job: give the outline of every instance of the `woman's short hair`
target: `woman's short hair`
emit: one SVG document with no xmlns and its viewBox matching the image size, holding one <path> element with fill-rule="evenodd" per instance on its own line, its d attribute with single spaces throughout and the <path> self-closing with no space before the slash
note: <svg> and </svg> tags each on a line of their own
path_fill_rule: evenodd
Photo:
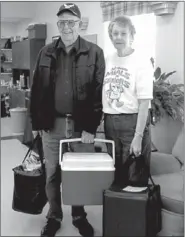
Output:
<svg viewBox="0 0 185 237">
<path fill-rule="evenodd" d="M 117 24 L 123 26 L 128 26 L 132 37 L 134 38 L 134 36 L 136 32 L 134 25 L 132 23 L 131 19 L 129 17 L 125 16 L 119 16 L 117 17 L 110 22 L 108 29 L 109 36 L 112 41 L 112 30 L 114 25 Z"/>
</svg>

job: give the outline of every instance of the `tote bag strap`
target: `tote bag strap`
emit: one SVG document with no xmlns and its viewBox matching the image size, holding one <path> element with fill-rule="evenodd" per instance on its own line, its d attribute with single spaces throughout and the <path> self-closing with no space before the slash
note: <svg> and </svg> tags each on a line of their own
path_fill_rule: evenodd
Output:
<svg viewBox="0 0 185 237">
<path fill-rule="evenodd" d="M 36 142 L 37 142 L 38 146 L 37 148 L 38 148 L 39 157 L 42 165 L 43 167 L 43 153 L 41 145 L 41 140 L 39 145 L 37 141 L 39 141 L 41 138 L 39 132 L 34 139 L 24 158 L 22 162 L 23 164 L 24 162 L 28 156 L 29 154 L 33 149 Z"/>
<path fill-rule="evenodd" d="M 153 186 L 156 186 L 156 184 L 155 184 L 150 172 L 149 173 L 149 178 L 151 181 Z"/>
<path fill-rule="evenodd" d="M 38 140 L 36 144 L 37 144 L 37 146 L 38 152 L 42 167 L 44 166 L 43 159 L 44 161 L 43 147 L 42 143 L 42 139 L 39 133 L 38 132 L 37 138 Z"/>
</svg>

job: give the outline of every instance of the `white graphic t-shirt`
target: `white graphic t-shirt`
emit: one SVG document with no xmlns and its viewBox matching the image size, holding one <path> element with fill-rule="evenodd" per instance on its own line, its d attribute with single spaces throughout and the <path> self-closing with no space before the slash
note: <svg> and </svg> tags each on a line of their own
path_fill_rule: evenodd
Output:
<svg viewBox="0 0 185 237">
<path fill-rule="evenodd" d="M 118 57 L 117 52 L 107 56 L 106 61 L 106 68 L 103 86 L 102 100 L 103 102 L 103 112 L 109 114 L 132 113 L 138 113 L 138 99 L 153 99 L 153 75 L 154 71 L 152 67 L 151 63 L 149 59 L 145 60 L 141 60 L 140 54 L 134 51 L 131 55 L 124 57 Z"/>
</svg>

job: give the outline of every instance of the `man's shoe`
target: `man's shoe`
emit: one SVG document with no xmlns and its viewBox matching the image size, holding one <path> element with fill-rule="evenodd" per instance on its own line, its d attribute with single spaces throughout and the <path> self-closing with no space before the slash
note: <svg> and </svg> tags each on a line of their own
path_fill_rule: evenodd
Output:
<svg viewBox="0 0 185 237">
<path fill-rule="evenodd" d="M 61 226 L 61 222 L 56 220 L 52 218 L 49 218 L 47 221 L 46 225 L 43 228 L 41 232 L 41 237 L 54 237 L 56 233 L 60 228 Z"/>
<path fill-rule="evenodd" d="M 86 218 L 80 218 L 78 219 L 72 221 L 74 222 L 72 222 L 74 226 L 78 229 L 80 234 L 82 235 L 80 236 L 87 237 L 93 237 L 94 235 L 94 230 L 93 228 Z"/>
</svg>

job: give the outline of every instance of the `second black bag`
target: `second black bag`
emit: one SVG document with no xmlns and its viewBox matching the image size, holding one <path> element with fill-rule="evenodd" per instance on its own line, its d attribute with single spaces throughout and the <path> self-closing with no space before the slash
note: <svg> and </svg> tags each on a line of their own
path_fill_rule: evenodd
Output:
<svg viewBox="0 0 185 237">
<path fill-rule="evenodd" d="M 12 206 L 13 210 L 20 212 L 31 214 L 41 214 L 44 207 L 47 202 L 47 199 L 45 191 L 46 176 L 45 175 L 45 168 L 43 160 L 42 139 L 39 134 L 38 134 L 34 140 L 32 145 L 28 151 L 23 161 L 24 163 L 24 161 L 33 148 L 34 145 L 37 144 L 38 150 L 39 155 L 41 163 L 41 167 L 32 171 L 30 171 L 24 170 L 23 165 L 18 166 L 13 169 L 14 175 L 14 188 Z"/>
<path fill-rule="evenodd" d="M 139 187 L 143 187 L 148 185 L 149 177 L 149 170 L 148 166 L 147 166 L 143 155 L 138 156 L 140 157 L 134 157 L 133 155 L 129 157 L 128 162 L 128 185 Z"/>
<path fill-rule="evenodd" d="M 161 229 L 161 208 L 160 185 L 155 185 L 152 181 L 153 185 L 149 185 L 147 189 L 141 192 L 128 192 L 124 190 L 118 186 L 113 186 L 108 189 L 104 191 L 103 198 L 103 237 L 111 237 L 115 236 L 128 237 L 138 236 L 145 237 L 154 237 Z"/>
</svg>

